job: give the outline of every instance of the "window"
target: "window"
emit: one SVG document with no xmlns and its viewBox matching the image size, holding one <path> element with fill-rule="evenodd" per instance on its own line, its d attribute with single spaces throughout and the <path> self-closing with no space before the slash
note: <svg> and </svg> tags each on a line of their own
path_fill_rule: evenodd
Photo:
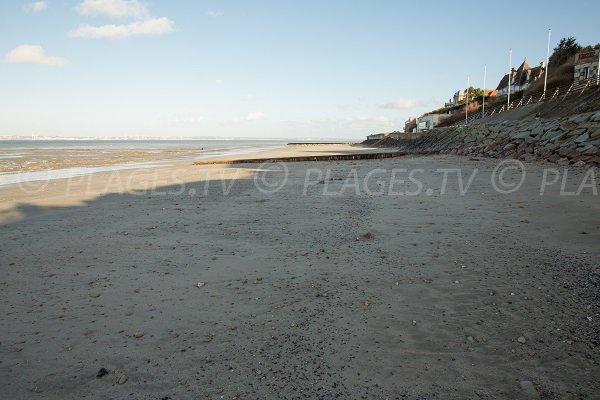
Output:
<svg viewBox="0 0 600 400">
<path fill-rule="evenodd" d="M 583 79 L 588 79 L 589 77 L 589 67 L 584 67 L 583 70 Z"/>
</svg>

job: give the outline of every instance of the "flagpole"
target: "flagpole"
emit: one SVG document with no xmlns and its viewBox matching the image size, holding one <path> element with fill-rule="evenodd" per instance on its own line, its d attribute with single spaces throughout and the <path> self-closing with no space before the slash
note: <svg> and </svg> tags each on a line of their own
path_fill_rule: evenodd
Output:
<svg viewBox="0 0 600 400">
<path fill-rule="evenodd" d="M 512 78 L 512 49 L 510 49 L 509 52 L 509 65 L 508 84 L 508 89 L 507 106 L 507 110 L 509 109 L 510 105 L 510 97 Z"/>
<path fill-rule="evenodd" d="M 484 65 L 484 72 L 483 91 L 482 110 L 482 117 L 485 117 L 485 105 L 486 87 L 486 79 L 487 69 L 487 65 Z"/>
<path fill-rule="evenodd" d="M 470 81 L 470 77 L 469 75 L 467 82 L 466 105 L 465 124 L 466 126 L 468 123 L 468 115 L 469 97 L 469 89 Z"/>
<path fill-rule="evenodd" d="M 600 49 L 599 51 L 598 64 L 597 73 L 598 71 L 597 76 L 597 84 L 600 85 Z"/>
<path fill-rule="evenodd" d="M 550 47 L 551 33 L 551 29 L 548 30 L 548 34 L 547 53 L 546 64 L 545 68 L 546 68 L 544 75 L 545 75 L 544 80 L 544 88 L 543 97 L 545 98 L 546 91 L 547 85 L 547 80 L 549 68 L 549 55 Z"/>
</svg>

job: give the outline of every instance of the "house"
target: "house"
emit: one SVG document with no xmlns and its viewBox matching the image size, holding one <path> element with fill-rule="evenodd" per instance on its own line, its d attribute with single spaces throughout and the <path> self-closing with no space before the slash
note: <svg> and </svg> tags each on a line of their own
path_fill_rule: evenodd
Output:
<svg viewBox="0 0 600 400">
<path fill-rule="evenodd" d="M 387 135 L 384 133 L 380 133 L 376 134 L 372 134 L 367 136 L 367 140 L 378 140 L 382 139 Z"/>
<path fill-rule="evenodd" d="M 466 99 L 467 94 L 467 90 L 466 89 L 464 90 L 460 90 L 455 93 L 450 101 L 445 103 L 443 107 L 451 107 L 459 105 L 462 101 Z M 486 89 L 487 90 L 482 90 L 485 94 L 486 97 L 490 97 L 497 96 L 498 94 L 496 90 L 492 90 Z"/>
<path fill-rule="evenodd" d="M 594 77 L 598 77 L 598 69 L 599 65 L 600 49 L 596 49 L 594 50 L 580 53 L 576 54 L 575 60 L 574 71 L 574 82 L 585 80 Z"/>
<path fill-rule="evenodd" d="M 441 121 L 448 117 L 449 114 L 445 113 L 432 113 L 428 114 L 425 114 L 417 118 L 417 132 L 421 132 L 427 130 L 432 129 L 438 125 Z"/>
<path fill-rule="evenodd" d="M 461 102 L 466 98 L 466 93 L 467 93 L 466 89 L 464 90 L 460 90 L 455 93 L 452 98 L 449 102 L 444 103 L 444 107 L 450 107 L 458 105 Z"/>
<path fill-rule="evenodd" d="M 458 105 L 461 102 L 466 99 L 467 94 L 467 90 L 466 89 L 464 90 L 460 90 L 455 93 L 452 100 L 454 105 Z"/>
<path fill-rule="evenodd" d="M 545 71 L 545 65 L 542 61 L 539 66 L 531 68 L 525 59 L 524 61 L 517 69 L 513 68 L 510 74 L 510 92 L 513 93 L 524 91 L 528 88 L 530 84 L 543 76 Z M 509 84 L 509 74 L 505 74 L 496 88 L 497 94 L 500 96 L 508 94 Z"/>
</svg>

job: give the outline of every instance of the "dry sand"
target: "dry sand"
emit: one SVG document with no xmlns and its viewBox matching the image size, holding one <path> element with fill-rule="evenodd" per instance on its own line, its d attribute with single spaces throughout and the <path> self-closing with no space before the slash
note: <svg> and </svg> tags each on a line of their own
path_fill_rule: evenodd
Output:
<svg viewBox="0 0 600 400">
<path fill-rule="evenodd" d="M 498 194 L 489 183 L 496 163 L 455 157 L 428 156 L 376 160 L 288 164 L 287 181 L 280 165 L 193 166 L 181 162 L 157 169 L 121 172 L 121 182 L 112 174 L 96 174 L 93 179 L 52 181 L 33 194 L 13 186 L 0 189 L 0 268 L 0 385 L 4 399 L 118 398 L 140 399 L 391 398 L 535 398 L 594 398 L 600 391 L 599 319 L 600 202 L 589 186 L 577 196 L 561 196 L 558 183 L 539 195 L 544 166 L 528 164 L 525 184 L 513 194 Z M 418 195 L 388 195 L 393 168 L 424 169 L 418 176 L 425 190 Z M 450 178 L 444 195 L 442 168 L 462 168 L 465 180 L 478 169 L 466 196 L 459 195 L 457 179 Z M 586 176 L 585 170 L 571 170 L 565 180 L 567 189 L 577 189 Z M 122 190 L 149 187 L 156 180 L 158 190 L 132 193 Z M 394 192 L 416 189 L 396 182 Z M 265 193 L 282 182 L 282 189 Z M 384 186 L 385 195 L 372 193 Z M 361 183 L 352 187 L 355 175 Z"/>
</svg>

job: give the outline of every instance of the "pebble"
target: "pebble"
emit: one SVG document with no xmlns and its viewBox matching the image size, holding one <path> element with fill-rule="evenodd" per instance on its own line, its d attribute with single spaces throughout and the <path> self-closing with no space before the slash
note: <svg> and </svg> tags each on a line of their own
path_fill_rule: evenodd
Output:
<svg viewBox="0 0 600 400">
<path fill-rule="evenodd" d="M 522 336 L 520 336 L 517 340 L 519 343 L 524 344 L 526 343 L 526 338 Z"/>
<path fill-rule="evenodd" d="M 539 394 L 535 388 L 532 382 L 524 380 L 520 382 L 520 385 L 523 392 L 527 400 L 537 400 L 541 399 Z"/>
<path fill-rule="evenodd" d="M 121 375 L 117 381 L 117 383 L 121 385 L 127 382 L 128 378 L 129 377 L 125 375 Z"/>
<path fill-rule="evenodd" d="M 134 338 L 142 338 L 144 336 L 144 332 L 138 331 L 139 332 L 135 332 L 133 335 Z"/>
<path fill-rule="evenodd" d="M 198 282 L 196 286 L 199 288 L 201 288 L 205 286 L 205 283 L 203 282 Z"/>
<path fill-rule="evenodd" d="M 106 368 L 105 368 L 103 367 L 99 369 L 96 376 L 98 378 L 100 378 L 110 373 L 109 372 Z"/>
<path fill-rule="evenodd" d="M 416 326 L 417 322 L 416 320 L 412 320 L 412 325 L 415 326 Z"/>
</svg>

